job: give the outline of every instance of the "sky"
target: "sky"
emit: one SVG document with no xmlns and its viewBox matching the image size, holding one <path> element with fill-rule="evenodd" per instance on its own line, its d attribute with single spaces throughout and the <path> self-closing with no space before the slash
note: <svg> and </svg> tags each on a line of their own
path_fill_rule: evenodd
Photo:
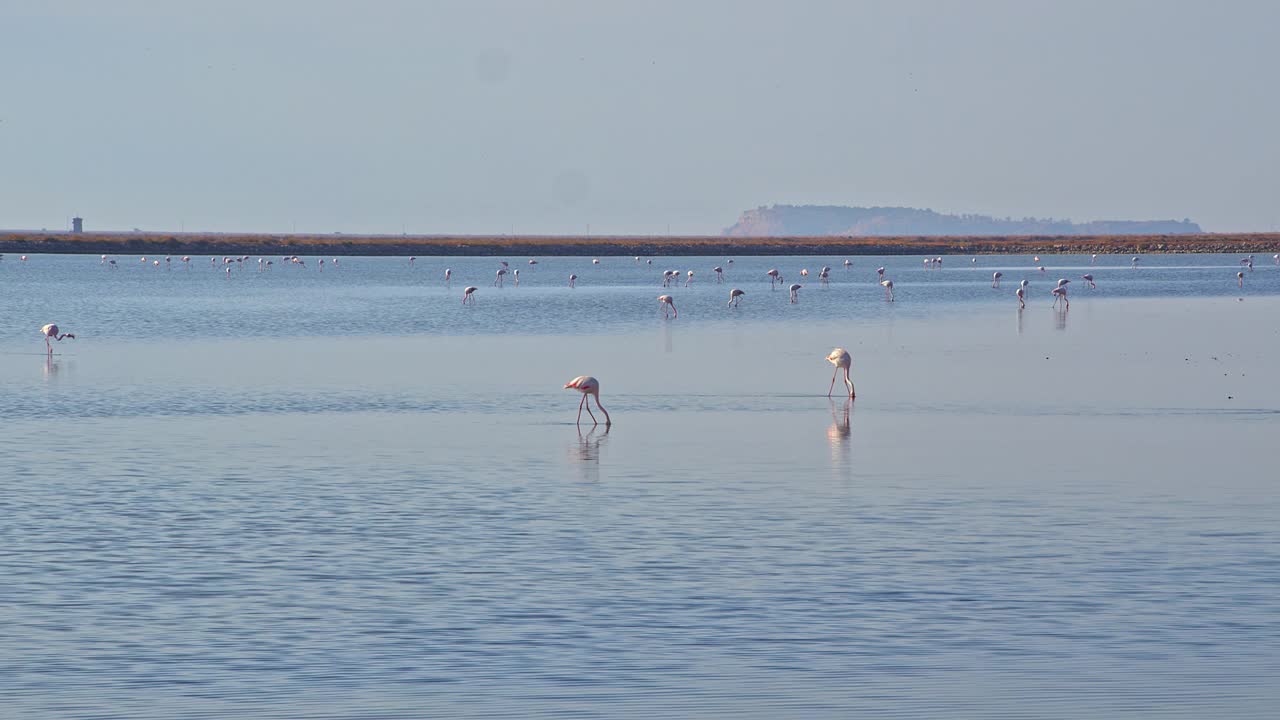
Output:
<svg viewBox="0 0 1280 720">
<path fill-rule="evenodd" d="M 89 230 L 149 230 L 443 234 L 717 234 L 747 209 L 770 204 L 902 205 L 952 212 L 1073 219 L 1193 219 L 1212 232 L 1280 230 L 1280 102 L 1274 34 L 1280 23 L 1280 3 L 1272 1 L 1081 0 L 853 1 L 520 1 L 132 0 L 0 1 L 0 228 L 62 228 L 80 214 Z"/>
</svg>

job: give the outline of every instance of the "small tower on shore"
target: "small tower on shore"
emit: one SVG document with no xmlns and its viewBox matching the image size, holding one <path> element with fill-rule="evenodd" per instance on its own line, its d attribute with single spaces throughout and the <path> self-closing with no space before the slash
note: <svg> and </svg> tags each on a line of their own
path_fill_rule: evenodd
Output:
<svg viewBox="0 0 1280 720">
<path fill-rule="evenodd" d="M 83 219 L 80 217 L 74 217 L 72 220 L 72 226 L 71 233 L 83 233 Z"/>
</svg>

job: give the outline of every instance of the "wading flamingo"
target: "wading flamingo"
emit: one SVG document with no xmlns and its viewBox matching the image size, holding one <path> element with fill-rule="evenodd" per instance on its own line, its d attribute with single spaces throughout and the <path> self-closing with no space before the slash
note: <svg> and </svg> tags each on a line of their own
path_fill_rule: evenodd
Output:
<svg viewBox="0 0 1280 720">
<path fill-rule="evenodd" d="M 878 282 L 882 282 L 884 279 L 885 269 L 886 268 L 882 267 L 877 268 Z"/>
<path fill-rule="evenodd" d="M 578 277 L 576 274 L 571 274 L 569 277 L 569 288 L 576 288 L 576 281 Z"/>
<path fill-rule="evenodd" d="M 742 296 L 746 293 L 739 288 L 732 288 L 729 297 L 728 306 L 737 307 Z"/>
<path fill-rule="evenodd" d="M 1085 274 L 1080 277 L 1088 284 L 1089 288 L 1093 289 L 1096 288 L 1096 284 L 1094 280 L 1094 276 L 1091 274 Z"/>
<path fill-rule="evenodd" d="M 672 296 L 668 295 L 660 295 L 657 299 L 663 306 L 664 317 L 678 317 L 678 313 L 674 304 Z"/>
<path fill-rule="evenodd" d="M 999 271 L 995 271 L 992 276 L 992 283 L 991 287 L 995 288 L 999 287 L 1000 280 L 1004 274 Z"/>
<path fill-rule="evenodd" d="M 724 278 L 723 277 L 723 270 L 721 266 L 714 266 L 713 270 L 715 274 L 717 283 L 722 283 Z"/>
<path fill-rule="evenodd" d="M 685 287 L 689 287 L 689 286 L 692 281 L 694 276 L 694 271 L 690 269 L 687 273 L 687 278 L 685 283 Z"/>
<path fill-rule="evenodd" d="M 855 392 L 854 385 L 850 379 L 851 359 L 851 355 L 847 350 L 837 347 L 832 350 L 826 358 L 828 362 L 832 363 L 835 368 L 829 390 L 828 397 L 832 396 L 835 381 L 841 369 L 844 371 L 844 381 L 848 389 L 850 398 L 855 398 Z"/>
<path fill-rule="evenodd" d="M 777 269 L 770 269 L 766 274 L 770 277 L 771 281 L 771 289 L 775 289 L 775 285 L 782 282 L 782 277 Z"/>
<path fill-rule="evenodd" d="M 64 333 L 60 334 L 57 324 L 47 324 L 41 328 L 41 333 L 44 337 L 49 355 L 53 353 L 52 347 L 49 341 L 51 337 L 55 340 L 60 341 L 66 338 L 75 339 L 75 335 L 71 333 Z"/>
<path fill-rule="evenodd" d="M 893 289 L 894 285 L 892 279 L 886 279 L 880 282 L 880 285 L 885 288 L 886 296 L 886 300 L 891 302 L 894 301 L 894 296 Z"/>
<path fill-rule="evenodd" d="M 474 294 L 477 289 L 475 286 L 469 286 L 464 289 L 464 294 L 462 300 L 462 304 L 474 304 Z"/>
<path fill-rule="evenodd" d="M 579 391 L 582 395 L 576 422 L 580 424 L 581 411 L 585 407 L 594 424 L 598 426 L 598 422 L 593 414 L 587 401 L 589 396 L 594 396 L 597 408 L 601 410 L 606 419 L 606 428 L 611 425 L 610 416 L 600 403 L 599 396 L 600 387 L 599 382 L 594 376 L 577 376 L 564 385 L 564 389 L 574 389 Z"/>
<path fill-rule="evenodd" d="M 1243 286 L 1244 272 L 1242 271 L 1237 273 L 1238 285 L 1241 289 Z"/>
<path fill-rule="evenodd" d="M 1015 292 L 1019 305 L 1019 309 L 1025 308 L 1025 292 L 1023 287 L 1019 287 Z"/>
<path fill-rule="evenodd" d="M 791 284 L 789 288 L 790 292 L 790 303 L 794 304 L 798 303 L 798 292 L 803 286 L 800 284 Z"/>
<path fill-rule="evenodd" d="M 1060 286 L 1053 289 L 1050 293 L 1055 297 L 1054 304 L 1055 309 L 1060 301 L 1063 303 L 1063 308 L 1065 309 L 1069 308 L 1069 300 L 1067 294 L 1067 288 L 1064 286 Z"/>
<path fill-rule="evenodd" d="M 444 271 L 444 279 L 447 284 L 451 282 L 451 278 L 452 272 L 450 268 L 446 268 Z"/>
</svg>

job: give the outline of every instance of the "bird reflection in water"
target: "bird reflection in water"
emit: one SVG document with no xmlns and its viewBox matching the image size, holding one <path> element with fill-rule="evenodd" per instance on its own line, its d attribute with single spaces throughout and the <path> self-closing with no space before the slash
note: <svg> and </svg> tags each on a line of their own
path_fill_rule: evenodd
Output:
<svg viewBox="0 0 1280 720">
<path fill-rule="evenodd" d="M 60 366 L 58 362 L 54 360 L 52 355 L 47 355 L 45 358 L 42 369 L 43 369 L 43 375 L 46 380 L 56 379 Z"/>
<path fill-rule="evenodd" d="M 854 399 L 845 397 L 841 403 L 841 408 L 837 410 L 837 402 L 833 399 L 829 400 L 830 408 L 833 422 L 826 432 L 831 448 L 832 465 L 849 467 L 851 448 L 851 417 Z"/>
<path fill-rule="evenodd" d="M 1069 311 L 1066 307 L 1054 309 L 1055 329 L 1061 331 L 1065 331 L 1067 328 L 1067 319 Z"/>
<path fill-rule="evenodd" d="M 610 426 L 604 426 L 602 431 L 599 426 L 595 426 L 585 433 L 579 427 L 578 434 L 578 441 L 570 449 L 570 462 L 580 469 L 584 480 L 595 482 L 599 480 L 600 448 L 610 433 Z"/>
<path fill-rule="evenodd" d="M 1017 309 L 1016 324 L 1016 331 L 1019 336 L 1023 335 L 1023 325 L 1024 309 L 1020 307 Z"/>
<path fill-rule="evenodd" d="M 669 354 L 673 352 L 672 329 L 670 323 L 664 323 L 662 326 L 662 331 L 664 347 L 664 352 Z"/>
</svg>

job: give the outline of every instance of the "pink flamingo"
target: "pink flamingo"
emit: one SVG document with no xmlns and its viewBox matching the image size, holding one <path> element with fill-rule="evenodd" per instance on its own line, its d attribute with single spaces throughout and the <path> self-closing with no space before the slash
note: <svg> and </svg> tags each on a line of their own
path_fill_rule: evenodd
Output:
<svg viewBox="0 0 1280 720">
<path fill-rule="evenodd" d="M 671 295 L 661 295 L 656 299 L 663 305 L 664 317 L 679 317 Z M 669 307 L 670 313 L 667 312 Z"/>
<path fill-rule="evenodd" d="M 798 292 L 803 286 L 799 284 L 791 284 L 789 288 L 790 292 L 790 304 L 798 304 Z"/>
<path fill-rule="evenodd" d="M 850 269 L 852 265 L 851 261 L 847 259 L 843 260 L 843 264 L 846 270 Z"/>
<path fill-rule="evenodd" d="M 715 274 L 717 283 L 722 283 L 724 279 L 723 276 L 723 270 L 721 266 L 714 266 L 713 270 Z"/>
<path fill-rule="evenodd" d="M 1237 273 L 1238 285 L 1241 289 L 1243 286 L 1244 272 L 1242 271 Z"/>
<path fill-rule="evenodd" d="M 60 334 L 59 327 L 55 324 L 47 324 L 41 328 L 41 333 L 44 337 L 49 355 L 52 355 L 53 351 L 49 339 L 52 338 L 55 340 L 60 341 L 66 338 L 75 339 L 75 335 L 71 333 L 66 333 Z"/>
<path fill-rule="evenodd" d="M 530 259 L 527 264 L 531 266 L 533 265 L 537 265 L 538 261 L 534 259 Z"/>
<path fill-rule="evenodd" d="M 806 277 L 810 274 L 807 268 L 803 269 L 799 272 L 799 273 L 801 277 Z"/>
<path fill-rule="evenodd" d="M 1025 309 L 1025 292 L 1023 287 L 1019 287 L 1015 292 L 1017 298 L 1019 303 L 1019 309 Z"/>
<path fill-rule="evenodd" d="M 580 425 L 581 412 L 585 407 L 594 424 L 598 426 L 598 422 L 593 414 L 587 401 L 589 396 L 594 397 L 597 408 L 601 410 L 606 419 L 606 428 L 611 425 L 610 416 L 600 403 L 599 397 L 600 387 L 599 381 L 595 377 L 589 376 L 577 376 L 564 385 L 564 389 L 574 389 L 579 391 L 582 395 L 576 422 Z"/>
<path fill-rule="evenodd" d="M 1064 304 L 1064 309 L 1069 308 L 1069 301 L 1066 286 L 1059 286 L 1054 288 L 1051 292 L 1055 299 L 1054 302 L 1055 309 L 1060 301 Z"/>
<path fill-rule="evenodd" d="M 1096 289 L 1096 284 L 1094 280 L 1094 276 L 1091 274 L 1085 274 L 1081 276 L 1081 279 L 1085 281 L 1091 289 Z"/>
<path fill-rule="evenodd" d="M 893 289 L 894 285 L 892 279 L 885 279 L 879 283 L 885 288 L 886 294 L 886 300 L 890 302 L 894 302 L 894 296 Z"/>
<path fill-rule="evenodd" d="M 830 268 L 825 266 L 820 270 L 819 276 L 821 283 L 824 287 L 829 284 L 829 280 Z"/>
<path fill-rule="evenodd" d="M 775 285 L 782 282 L 782 277 L 777 269 L 770 269 L 766 274 L 770 277 L 771 281 L 771 289 L 775 289 Z"/>
<path fill-rule="evenodd" d="M 1000 280 L 1004 273 L 997 271 L 993 273 L 992 280 L 992 288 L 998 288 Z"/>
<path fill-rule="evenodd" d="M 851 399 L 855 397 L 855 392 L 854 385 L 850 379 L 851 359 L 851 355 L 847 350 L 837 347 L 832 350 L 826 358 L 828 362 L 832 363 L 835 368 L 829 390 L 828 397 L 832 396 L 835 382 L 842 368 L 844 372 L 844 380 L 849 392 L 849 396 Z"/>
<path fill-rule="evenodd" d="M 100 261 L 100 265 L 104 265 L 106 263 L 107 259 L 107 254 L 106 256 L 105 254 L 101 256 Z"/>
<path fill-rule="evenodd" d="M 1091 257 L 1091 266 L 1095 264 L 1096 264 L 1097 254 L 1093 254 Z"/>
<path fill-rule="evenodd" d="M 576 274 L 571 274 L 569 277 L 569 288 L 576 288 L 576 281 L 578 277 Z"/>
<path fill-rule="evenodd" d="M 513 277 L 515 286 L 519 288 L 520 282 L 520 269 L 516 268 L 513 272 Z"/>
<path fill-rule="evenodd" d="M 741 297 L 746 293 L 738 288 L 732 288 L 729 297 L 728 306 L 734 307 L 738 307 Z"/>
<path fill-rule="evenodd" d="M 444 278 L 447 284 L 451 283 L 451 278 L 452 272 L 450 268 L 446 268 L 444 271 Z"/>
<path fill-rule="evenodd" d="M 497 270 L 495 274 L 495 279 L 493 283 L 494 286 L 502 287 L 504 282 L 505 276 L 508 272 L 505 267 Z"/>
<path fill-rule="evenodd" d="M 694 275 L 694 271 L 690 270 L 687 273 L 687 278 L 685 283 L 685 287 L 689 287 L 689 286 L 693 279 Z"/>
<path fill-rule="evenodd" d="M 474 286 L 469 286 L 464 289 L 464 294 L 462 300 L 462 304 L 470 304 L 474 305 L 474 294 L 478 288 Z"/>
<path fill-rule="evenodd" d="M 877 268 L 878 282 L 882 282 L 884 279 L 885 269 L 882 265 L 882 267 Z"/>
<path fill-rule="evenodd" d="M 413 268 L 415 264 L 416 260 L 416 256 L 411 256 L 408 261 L 410 268 Z"/>
</svg>

